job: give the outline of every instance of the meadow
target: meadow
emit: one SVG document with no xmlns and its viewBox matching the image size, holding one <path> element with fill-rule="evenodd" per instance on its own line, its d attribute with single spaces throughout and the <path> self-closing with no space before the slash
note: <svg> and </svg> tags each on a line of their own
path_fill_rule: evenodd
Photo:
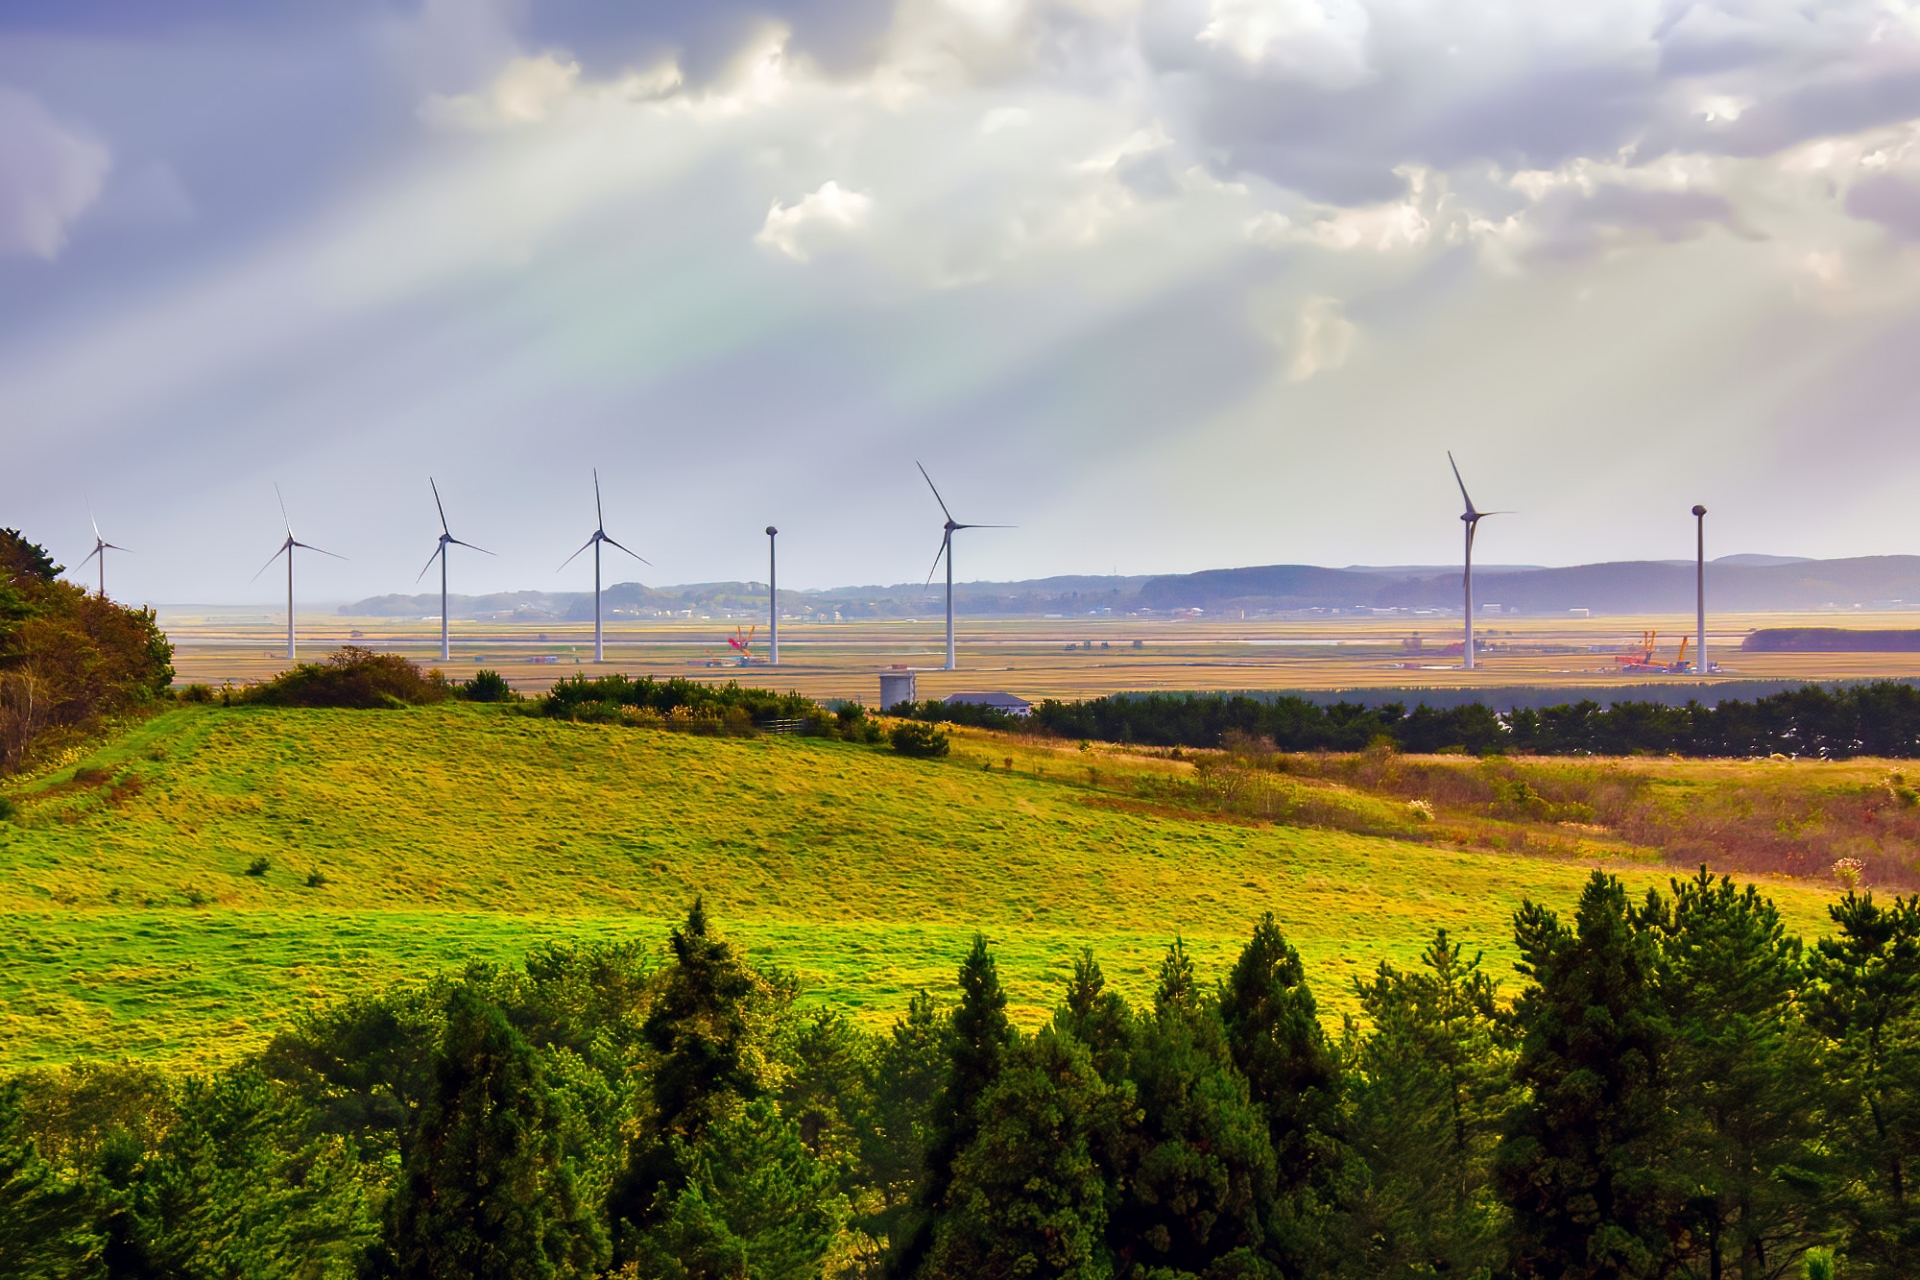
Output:
<svg viewBox="0 0 1920 1280">
<path fill-rule="evenodd" d="M 224 1062 L 256 1048 L 289 1017 L 379 983 L 420 977 L 476 959 L 511 962 L 540 942 L 616 938 L 658 941 L 695 895 L 753 955 L 798 972 L 806 995 L 885 1026 L 919 987 L 946 992 L 975 929 L 994 943 L 1019 1021 L 1033 1025 L 1052 1007 L 1080 945 L 1091 945 L 1122 992 L 1139 998 L 1168 940 L 1183 936 L 1205 975 L 1217 974 L 1267 909 L 1300 950 L 1329 1017 L 1357 1008 L 1350 982 L 1384 959 L 1407 964 L 1441 924 L 1509 975 L 1511 913 L 1527 898 L 1565 908 L 1597 860 L 1639 891 L 1674 874 L 1651 849 L 1603 832 L 1578 832 L 1549 850 L 1477 827 L 1458 838 L 1413 840 L 1326 825 L 1289 827 L 1228 806 L 1140 800 L 1141 787 L 1198 776 L 1192 761 L 964 733 L 947 759 L 913 761 L 875 747 L 800 737 L 725 738 L 543 720 L 496 707 L 451 704 L 399 712 L 183 707 L 134 726 L 90 754 L 7 789 L 17 814 L 0 825 L 0 904 L 12 924 L 0 944 L 0 1065 L 11 1067 L 126 1055 L 181 1064 Z M 1768 881 L 1790 927 L 1808 936 L 1823 930 L 1830 883 Z M 1353 779 L 1325 779 L 1326 795 L 1354 792 L 1356 811 L 1390 802 L 1356 792 Z"/>
</svg>

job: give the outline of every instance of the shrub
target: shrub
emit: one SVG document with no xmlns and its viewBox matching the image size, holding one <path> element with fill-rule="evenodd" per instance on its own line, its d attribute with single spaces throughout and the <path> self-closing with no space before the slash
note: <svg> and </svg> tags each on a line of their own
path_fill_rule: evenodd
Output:
<svg viewBox="0 0 1920 1280">
<path fill-rule="evenodd" d="M 476 672 L 473 677 L 458 686 L 459 696 L 468 701 L 488 703 L 520 700 L 520 695 L 513 690 L 505 678 L 495 670 L 483 669 Z"/>
<path fill-rule="evenodd" d="M 326 887 L 329 882 L 321 870 L 316 867 L 310 871 L 306 881 L 307 887 L 317 889 Z"/>
<path fill-rule="evenodd" d="M 414 663 L 397 654 L 382 654 L 357 646 L 344 646 L 321 664 L 301 664 L 263 684 L 248 687 L 234 701 L 266 706 L 377 709 L 439 702 L 450 695 L 449 685 L 437 672 L 425 673 Z"/>
<path fill-rule="evenodd" d="M 176 699 L 182 703 L 197 704 L 211 703 L 214 697 L 213 690 L 205 683 L 192 683 L 175 689 Z"/>
<path fill-rule="evenodd" d="M 270 868 L 270 862 L 265 856 L 255 857 L 249 864 L 245 874 L 254 877 L 264 876 Z"/>
<path fill-rule="evenodd" d="M 817 709 L 816 703 L 796 693 L 778 694 L 765 689 L 744 688 L 731 681 L 720 687 L 676 677 L 660 680 L 648 676 L 637 679 L 621 674 L 589 678 L 580 674 L 558 681 L 538 702 L 539 713 L 556 718 L 585 721 L 620 722 L 623 708 L 632 711 L 649 710 L 667 718 L 670 726 L 701 732 L 720 732 L 727 709 L 740 708 L 751 722 L 778 719 L 801 719 Z"/>
<path fill-rule="evenodd" d="M 931 724 L 918 721 L 907 721 L 897 726 L 891 731 L 890 739 L 893 749 L 900 754 L 913 757 L 928 758 L 946 756 L 950 750 L 950 742 L 947 734 L 938 731 Z"/>
<path fill-rule="evenodd" d="M 18 812 L 17 806 L 12 800 L 0 795 L 0 821 L 12 820 Z"/>
</svg>

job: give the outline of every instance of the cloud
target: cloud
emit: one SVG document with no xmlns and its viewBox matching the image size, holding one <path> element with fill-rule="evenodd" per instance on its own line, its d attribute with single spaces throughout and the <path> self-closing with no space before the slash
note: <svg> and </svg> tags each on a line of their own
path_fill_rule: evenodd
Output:
<svg viewBox="0 0 1920 1280">
<path fill-rule="evenodd" d="M 1904 241 L 1920 241 L 1920 180 L 1913 175 L 1881 172 L 1869 175 L 1854 183 L 1847 192 L 1844 208 L 1850 216 L 1879 223 L 1896 239 Z"/>
<path fill-rule="evenodd" d="M 69 227 L 99 198 L 112 163 L 105 144 L 56 120 L 36 97 L 0 85 L 0 254 L 24 253 L 50 261 L 58 257 L 67 242 Z"/>
<path fill-rule="evenodd" d="M 837 181 L 830 180 L 788 208 L 776 200 L 770 208 L 763 226 L 754 238 L 755 243 L 778 250 L 799 262 L 808 261 L 813 246 L 827 239 L 841 237 L 864 226 L 874 204 L 869 194 L 841 189 Z"/>
<path fill-rule="evenodd" d="M 1356 0 L 1210 0 L 1207 21 L 1195 38 L 1201 43 L 1230 51 L 1250 68 L 1326 88 L 1345 88 L 1368 78 L 1366 47 L 1371 22 L 1366 6 Z"/>
</svg>

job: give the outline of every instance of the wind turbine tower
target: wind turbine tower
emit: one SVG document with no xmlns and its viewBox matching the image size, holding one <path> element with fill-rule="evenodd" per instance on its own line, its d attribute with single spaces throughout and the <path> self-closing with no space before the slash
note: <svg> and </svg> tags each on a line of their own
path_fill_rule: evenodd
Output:
<svg viewBox="0 0 1920 1280">
<path fill-rule="evenodd" d="M 779 662 L 778 628 L 779 612 L 777 600 L 777 571 L 775 542 L 778 531 L 775 526 L 770 525 L 764 530 L 769 539 L 769 602 L 770 626 L 769 664 L 778 666 Z"/>
<path fill-rule="evenodd" d="M 596 529 L 588 540 L 559 567 L 561 571 L 590 546 L 593 550 L 595 574 L 594 605 L 595 636 L 594 661 L 601 664 L 604 660 L 601 589 L 601 543 L 611 545 L 650 567 L 650 563 L 606 534 L 604 530 L 604 516 L 596 469 L 593 474 L 596 500 Z"/>
<path fill-rule="evenodd" d="M 443 662 L 450 660 L 450 643 L 448 609 L 447 550 L 450 545 L 459 545 L 490 555 L 495 554 L 455 538 L 450 534 L 442 503 L 437 492 L 437 484 L 430 476 L 430 483 L 443 531 L 439 537 L 437 547 L 416 579 L 417 584 L 437 558 L 440 562 L 441 578 L 441 646 L 440 658 Z"/>
<path fill-rule="evenodd" d="M 1457 467 L 1449 450 L 1448 457 L 1465 505 L 1465 510 L 1460 518 L 1464 522 L 1465 534 L 1464 578 L 1465 627 L 1463 653 L 1465 670 L 1475 669 L 1472 559 L 1473 545 L 1479 521 L 1489 515 L 1507 514 L 1511 512 L 1483 512 L 1476 509 L 1465 487 Z"/>
<path fill-rule="evenodd" d="M 1009 528 L 1014 526 L 1004 525 L 975 525 L 958 523 L 952 517 L 923 465 L 916 462 L 946 517 L 942 545 L 930 570 L 927 581 L 929 585 L 933 572 L 938 569 L 942 558 L 946 561 L 946 660 L 943 670 L 957 670 L 955 652 L 952 541 L 955 531 L 972 528 Z"/>
<path fill-rule="evenodd" d="M 129 550 L 106 541 L 101 535 L 97 523 L 89 507 L 90 522 L 96 535 L 96 542 L 94 548 L 81 564 L 98 557 L 99 588 L 98 593 L 100 598 L 105 599 L 104 580 L 105 550 L 125 551 Z"/>
<path fill-rule="evenodd" d="M 1704 516 L 1708 513 L 1704 505 L 1697 504 L 1691 509 L 1697 524 L 1697 627 L 1695 671 L 1704 678 L 1708 672 L 1706 645 L 1706 629 L 1704 599 Z"/>
<path fill-rule="evenodd" d="M 287 662 L 296 662 L 296 644 L 294 590 L 294 550 L 305 549 L 339 559 L 347 558 L 320 548 L 297 541 L 292 533 L 283 498 L 276 483 L 275 492 L 282 510 L 286 536 L 280 547 L 254 575 L 254 581 L 284 553 L 287 561 Z"/>
</svg>

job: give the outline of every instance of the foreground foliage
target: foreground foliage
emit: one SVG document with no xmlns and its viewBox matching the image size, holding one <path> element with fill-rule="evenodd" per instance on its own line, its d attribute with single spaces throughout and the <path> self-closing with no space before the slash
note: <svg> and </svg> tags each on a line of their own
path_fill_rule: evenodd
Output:
<svg viewBox="0 0 1920 1280">
<path fill-rule="evenodd" d="M 746 962 L 695 903 L 660 959 L 634 946 L 547 947 L 513 969 L 482 965 L 320 1011 L 233 1069 L 175 1080 L 129 1064 L 26 1074 L 0 1087 L 0 1272 L 24 1280 L 92 1276 L 402 1277 L 962 1278 L 1381 1277 L 1908 1277 L 1920 1269 L 1920 1212 L 1909 1192 L 1920 1151 L 1920 900 L 1851 895 L 1831 908 L 1834 932 L 1805 953 L 1762 895 L 1705 873 L 1634 903 L 1616 879 L 1594 872 L 1571 919 L 1528 902 L 1513 919 L 1525 983 L 1509 1008 L 1479 960 L 1441 930 L 1412 969 L 1384 965 L 1355 984 L 1365 1016 L 1328 1037 L 1296 951 L 1266 915 L 1218 984 L 1203 982 L 1181 940 L 1165 948 L 1150 1003 L 1136 1008 L 1111 990 L 1094 954 L 1081 952 L 1051 1021 L 1030 1033 L 1013 1026 L 993 951 L 976 936 L 949 1009 L 919 995 L 883 1035 L 799 1004 L 789 975 Z"/>
</svg>

